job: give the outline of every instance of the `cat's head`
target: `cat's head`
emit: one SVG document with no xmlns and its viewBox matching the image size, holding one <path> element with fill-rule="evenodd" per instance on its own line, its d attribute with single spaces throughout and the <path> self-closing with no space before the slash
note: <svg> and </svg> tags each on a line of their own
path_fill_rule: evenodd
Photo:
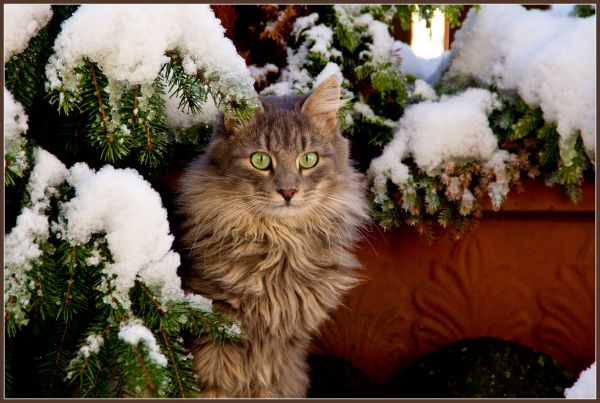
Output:
<svg viewBox="0 0 600 403">
<path fill-rule="evenodd" d="M 262 107 L 251 120 L 241 123 L 225 118 L 218 125 L 211 145 L 207 153 L 208 163 L 221 177 L 221 184 L 230 191 L 241 196 L 249 210 L 285 219 L 313 212 L 321 205 L 337 204 L 330 201 L 342 197 L 354 175 L 348 159 L 348 141 L 340 135 L 337 119 L 338 108 L 344 103 L 340 99 L 340 84 L 334 76 L 323 81 L 309 96 L 265 97 L 261 98 Z"/>
</svg>

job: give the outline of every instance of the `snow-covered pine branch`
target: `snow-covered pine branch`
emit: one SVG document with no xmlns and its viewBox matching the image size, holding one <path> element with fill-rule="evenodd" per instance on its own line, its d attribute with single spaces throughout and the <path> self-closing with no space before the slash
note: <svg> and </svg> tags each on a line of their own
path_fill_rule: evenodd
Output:
<svg viewBox="0 0 600 403">
<path fill-rule="evenodd" d="M 558 183 L 564 186 L 569 197 L 576 203 L 581 196 L 580 186 L 585 173 L 593 170 L 595 155 L 595 32 L 595 17 L 577 18 L 569 14 L 535 10 L 529 11 L 518 5 L 495 6 L 489 5 L 470 12 L 462 28 L 458 31 L 449 56 L 445 56 L 440 67 L 449 66 L 435 88 L 442 93 L 441 98 L 424 80 L 416 80 L 411 96 L 418 96 L 424 101 L 407 107 L 399 121 L 392 140 L 385 146 L 382 155 L 372 160 L 369 171 L 374 197 L 375 215 L 386 228 L 406 222 L 431 235 L 429 221 L 445 227 L 454 222 L 463 227 L 465 216 L 480 215 L 483 196 L 488 195 L 495 210 L 500 209 L 510 185 L 518 186 L 522 174 L 533 178 L 543 173 L 548 185 Z M 425 69 L 428 80 L 440 75 L 439 71 L 433 75 Z M 400 54 L 412 56 L 399 44 Z"/>
<path fill-rule="evenodd" d="M 167 132 L 167 124 L 175 131 L 188 128 L 197 123 L 213 125 L 219 110 L 231 113 L 239 119 L 245 119 L 258 105 L 252 79 L 244 62 L 229 39 L 225 38 L 223 28 L 208 5 L 83 5 L 64 22 L 54 44 L 53 51 L 46 66 L 47 88 L 51 95 L 51 101 L 64 114 L 83 113 L 85 122 L 83 128 L 90 141 L 101 153 L 102 160 L 113 163 L 121 161 L 130 155 L 136 156 L 141 166 L 155 168 L 164 158 L 166 143 L 178 140 Z"/>
<path fill-rule="evenodd" d="M 186 396 L 196 388 L 180 334 L 186 329 L 195 334 L 206 332 L 223 339 L 235 338 L 230 321 L 212 312 L 211 301 L 197 295 L 184 295 L 177 272 L 180 256 L 171 250 L 173 239 L 160 197 L 136 171 L 107 166 L 95 172 L 82 162 L 68 169 L 55 157 L 39 147 L 34 152 L 34 165 L 28 184 L 30 202 L 17 219 L 17 224 L 6 237 L 5 276 L 5 320 L 9 338 L 29 333 L 28 329 L 45 328 L 50 336 L 44 341 L 38 340 L 34 350 L 50 349 L 41 364 L 40 381 L 46 383 L 40 392 L 55 396 L 58 390 L 67 391 L 69 383 L 80 381 L 83 395 L 102 396 L 100 383 L 108 387 L 118 377 L 130 386 L 126 391 L 112 384 L 114 395 Z M 110 367 L 129 356 L 136 358 L 119 370 Z"/>
</svg>

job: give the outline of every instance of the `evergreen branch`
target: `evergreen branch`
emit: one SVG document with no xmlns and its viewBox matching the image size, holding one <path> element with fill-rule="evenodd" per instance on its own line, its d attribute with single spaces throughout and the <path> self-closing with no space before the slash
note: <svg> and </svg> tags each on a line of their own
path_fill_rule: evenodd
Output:
<svg viewBox="0 0 600 403">
<path fill-rule="evenodd" d="M 144 284 L 138 281 L 137 284 L 154 306 L 158 312 L 163 316 L 165 312 L 163 308 L 160 304 L 153 296 L 148 289 Z"/>
<path fill-rule="evenodd" d="M 5 68 L 5 87 L 14 94 L 15 99 L 28 109 L 33 105 L 34 101 L 44 90 L 44 83 L 45 77 L 44 70 L 46 62 L 51 52 L 51 44 L 53 39 L 50 36 L 46 25 L 30 40 L 26 49 L 19 54 L 12 57 L 6 61 Z"/>
<path fill-rule="evenodd" d="M 134 88 L 132 112 L 133 118 L 135 123 L 139 123 L 138 112 L 138 102 L 139 104 L 138 96 L 140 85 L 136 85 Z"/>
<path fill-rule="evenodd" d="M 173 366 L 173 370 L 175 371 L 175 376 L 177 383 L 179 392 L 181 398 L 185 397 L 185 391 L 182 378 L 179 372 L 179 367 L 169 343 L 167 335 L 163 327 L 161 325 L 160 331 L 164 341 L 164 344 L 169 354 L 169 357 L 171 361 Z"/>
<path fill-rule="evenodd" d="M 139 350 L 136 346 L 132 346 L 132 348 L 141 367 L 145 378 L 147 387 L 152 391 L 156 390 L 157 388 L 153 381 L 152 380 L 148 371 L 146 367 L 144 359 Z"/>
<path fill-rule="evenodd" d="M 149 155 L 152 151 L 152 141 L 150 133 L 150 126 L 148 125 L 145 126 L 146 132 L 146 151 Z"/>
<path fill-rule="evenodd" d="M 71 257 L 70 262 L 69 273 L 70 271 L 69 279 L 67 282 L 67 289 L 64 295 L 63 301 L 67 307 L 71 302 L 71 289 L 73 285 L 76 272 L 77 272 L 75 262 L 78 257 L 77 256 L 75 247 L 72 247 L 70 254 Z"/>
<path fill-rule="evenodd" d="M 85 358 L 79 367 L 79 370 L 77 376 L 80 380 L 80 384 L 82 383 L 84 374 L 85 371 L 89 369 L 88 364 L 93 355 L 89 353 Z M 112 326 L 109 322 L 104 328 L 98 337 L 104 338 Z M 97 385 L 97 379 L 101 372 L 102 371 L 97 371 L 97 374 L 95 375 L 93 385 Z M 72 382 L 77 378 L 72 377 Z M 87 393 L 85 390 L 83 394 Z"/>
<path fill-rule="evenodd" d="M 92 81 L 94 86 L 95 92 L 97 99 L 100 113 L 102 122 L 104 129 L 107 134 L 109 143 L 113 144 L 114 140 L 114 133 L 110 130 L 108 120 L 103 101 L 101 95 L 101 89 L 97 79 L 96 70 L 93 63 L 88 62 L 88 67 L 91 73 Z"/>
<path fill-rule="evenodd" d="M 52 392 L 55 382 L 60 366 L 60 360 L 64 346 L 65 340 L 68 333 L 69 327 L 69 323 L 65 323 L 63 335 L 62 336 L 56 354 L 56 358 L 54 363 L 54 367 L 50 379 L 50 383 L 48 391 L 48 397 L 52 397 Z"/>
</svg>

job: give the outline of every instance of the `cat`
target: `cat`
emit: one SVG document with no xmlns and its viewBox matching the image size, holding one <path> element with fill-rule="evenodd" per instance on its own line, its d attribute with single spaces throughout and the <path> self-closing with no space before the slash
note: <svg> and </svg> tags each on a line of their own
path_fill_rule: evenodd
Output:
<svg viewBox="0 0 600 403">
<path fill-rule="evenodd" d="M 199 388 L 204 397 L 254 398 L 273 397 L 304 397 L 310 384 L 306 356 L 311 338 L 332 309 L 339 305 L 343 294 L 357 284 L 359 263 L 351 252 L 352 245 L 360 238 L 362 227 L 368 219 L 368 209 L 360 174 L 355 171 L 349 159 L 349 143 L 340 133 L 336 115 L 343 102 L 340 98 L 340 83 L 333 75 L 322 82 L 307 96 L 282 96 L 260 97 L 262 105 L 252 119 L 242 123 L 222 115 L 205 153 L 192 162 L 182 176 L 176 202 L 178 212 L 182 217 L 181 245 L 188 262 L 181 270 L 182 285 L 185 290 L 213 299 L 214 309 L 241 323 L 242 343 L 217 343 L 206 337 L 197 337 L 192 341 L 193 368 L 199 379 Z"/>
</svg>

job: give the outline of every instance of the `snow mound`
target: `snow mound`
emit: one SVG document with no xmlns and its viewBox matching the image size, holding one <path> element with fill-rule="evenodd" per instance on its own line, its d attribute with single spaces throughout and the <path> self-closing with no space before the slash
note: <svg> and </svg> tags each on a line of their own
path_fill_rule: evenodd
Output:
<svg viewBox="0 0 600 403">
<path fill-rule="evenodd" d="M 590 367 L 583 371 L 581 373 L 578 379 L 572 387 L 565 390 L 565 397 L 572 399 L 596 399 L 596 363 L 594 362 Z"/>
<path fill-rule="evenodd" d="M 453 96 L 442 96 L 439 101 L 425 101 L 408 107 L 400 120 L 392 141 L 386 145 L 381 156 L 373 159 L 369 168 L 368 175 L 374 182 L 373 189 L 379 202 L 387 199 L 387 191 L 386 184 L 388 179 L 398 186 L 404 185 L 411 177 L 408 166 L 401 161 L 411 156 L 420 169 L 430 176 L 434 176 L 440 173 L 442 163 L 447 162 L 462 163 L 470 161 L 481 161 L 493 167 L 499 182 L 495 185 L 504 188 L 504 163 L 507 156 L 499 151 L 496 137 L 489 126 L 488 115 L 495 106 L 495 98 L 491 92 L 481 89 L 469 89 L 463 93 Z M 490 189 L 490 194 L 499 192 Z"/>
<path fill-rule="evenodd" d="M 572 147 L 574 134 L 580 130 L 586 150 L 591 157 L 595 159 L 596 63 L 596 17 L 578 18 L 536 10 L 529 11 L 518 5 L 483 5 L 478 13 L 471 10 L 452 46 L 452 60 L 446 77 L 471 76 L 488 85 L 495 84 L 500 88 L 516 90 L 523 100 L 531 106 L 540 106 L 546 121 L 556 123 L 561 139 L 561 157 L 567 166 L 573 157 Z"/>
<path fill-rule="evenodd" d="M 184 297 L 176 271 L 180 263 L 180 256 L 170 249 L 174 238 L 169 232 L 169 223 L 159 195 L 141 175 L 132 169 L 117 169 L 108 165 L 96 172 L 83 163 L 77 163 L 71 169 L 66 181 L 75 188 L 76 196 L 62 205 L 62 214 L 65 220 L 64 236 L 72 243 L 85 243 L 89 241 L 92 234 L 104 233 L 114 262 L 106 265 L 105 270 L 109 278 L 114 274 L 115 278 L 111 282 L 110 286 L 115 288 L 111 295 L 125 307 L 130 305 L 128 293 L 138 278 L 148 286 L 159 287 L 162 300 L 180 299 Z"/>
<path fill-rule="evenodd" d="M 4 61 L 6 62 L 12 56 L 20 53 L 26 49 L 29 42 L 50 20 L 52 16 L 51 5 L 35 4 L 4 4 Z"/>
<path fill-rule="evenodd" d="M 208 5 L 162 5 L 138 4 L 134 5 L 106 4 L 87 4 L 81 6 L 64 24 L 54 46 L 55 53 L 50 59 L 46 72 L 51 88 L 73 85 L 75 80 L 73 69 L 85 58 L 97 63 L 109 79 L 132 84 L 150 83 L 157 77 L 162 66 L 169 61 L 166 51 L 178 50 L 184 57 L 184 67 L 187 73 L 194 73 L 199 69 L 206 69 L 206 75 L 217 73 L 220 77 L 219 84 L 223 92 L 242 98 L 252 98 L 254 93 L 252 79 L 243 59 L 237 52 L 231 41 L 224 36 L 224 29 Z M 234 92 L 226 89 L 236 82 L 241 83 Z M 125 38 L 116 43 L 115 38 Z"/>
</svg>

